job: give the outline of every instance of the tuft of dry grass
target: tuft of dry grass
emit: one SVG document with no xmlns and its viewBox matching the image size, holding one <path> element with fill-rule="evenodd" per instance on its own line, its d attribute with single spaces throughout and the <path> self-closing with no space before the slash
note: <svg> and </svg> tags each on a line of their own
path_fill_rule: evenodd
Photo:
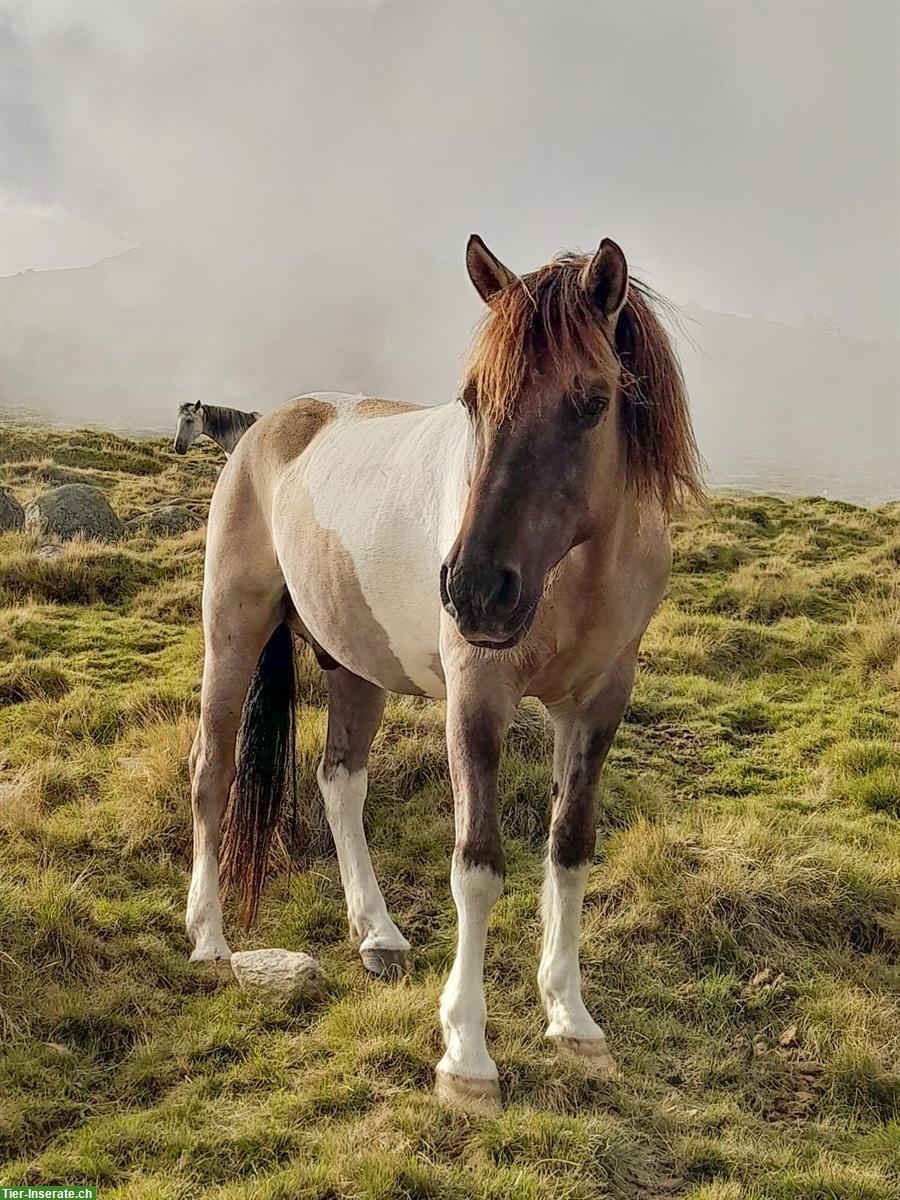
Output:
<svg viewBox="0 0 900 1200">
<path fill-rule="evenodd" d="M 868 594 L 863 592 L 851 601 L 849 619 L 845 628 L 844 658 L 848 666 L 866 683 L 879 678 L 891 688 L 900 688 L 900 590 L 895 583 L 893 587 L 878 589 Z"/>
</svg>

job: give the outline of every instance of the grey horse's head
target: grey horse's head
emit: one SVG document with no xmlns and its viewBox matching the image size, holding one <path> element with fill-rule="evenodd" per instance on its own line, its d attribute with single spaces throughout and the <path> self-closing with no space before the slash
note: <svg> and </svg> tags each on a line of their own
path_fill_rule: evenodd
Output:
<svg viewBox="0 0 900 1200">
<path fill-rule="evenodd" d="M 194 440 L 204 432 L 204 418 L 202 402 L 198 400 L 194 403 L 186 403 L 179 406 L 175 438 L 173 448 L 176 454 L 185 454 Z"/>
</svg>

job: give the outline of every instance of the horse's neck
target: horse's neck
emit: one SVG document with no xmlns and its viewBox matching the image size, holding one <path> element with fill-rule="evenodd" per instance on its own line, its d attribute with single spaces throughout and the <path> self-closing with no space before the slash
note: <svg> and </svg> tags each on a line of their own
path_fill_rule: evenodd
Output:
<svg viewBox="0 0 900 1200">
<path fill-rule="evenodd" d="M 573 558 L 574 571 L 583 580 L 602 582 L 611 594 L 622 591 L 622 580 L 640 580 L 647 576 L 655 578 L 661 573 L 667 576 L 669 557 L 667 523 L 662 511 L 649 499 L 642 500 L 631 484 L 626 484 L 608 509 L 606 515 L 597 522 L 591 535 L 578 549 Z"/>
<path fill-rule="evenodd" d="M 244 414 L 236 410 L 206 405 L 204 412 L 204 425 L 203 432 L 218 444 L 228 456 L 232 453 L 241 437 L 248 427 L 256 419 L 255 414 Z M 243 420 L 247 416 L 251 418 L 247 421 Z"/>
</svg>

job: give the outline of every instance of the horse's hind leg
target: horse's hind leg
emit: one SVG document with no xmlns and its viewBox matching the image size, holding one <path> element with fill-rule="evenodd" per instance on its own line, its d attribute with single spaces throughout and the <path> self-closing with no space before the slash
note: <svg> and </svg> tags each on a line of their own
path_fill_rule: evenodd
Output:
<svg viewBox="0 0 900 1200">
<path fill-rule="evenodd" d="M 351 937 L 357 942 L 364 965 L 372 974 L 395 977 L 406 973 L 409 945 L 390 917 L 373 869 L 363 825 L 363 808 L 367 790 L 367 762 L 371 744 L 381 722 L 385 700 L 385 692 L 339 666 L 326 673 L 329 693 L 328 731 L 325 753 L 318 770 L 318 781 L 336 848 L 341 879 L 345 893 Z"/>
<path fill-rule="evenodd" d="M 221 820 L 235 776 L 236 741 L 247 691 L 260 654 L 283 615 L 283 589 L 273 577 L 271 590 L 251 589 L 241 580 L 218 570 L 214 590 L 208 587 L 204 600 L 205 653 L 199 725 L 190 756 L 193 826 L 193 866 L 186 913 L 186 929 L 193 946 L 191 962 L 228 959 L 231 953 L 223 935 L 218 862 Z"/>
</svg>

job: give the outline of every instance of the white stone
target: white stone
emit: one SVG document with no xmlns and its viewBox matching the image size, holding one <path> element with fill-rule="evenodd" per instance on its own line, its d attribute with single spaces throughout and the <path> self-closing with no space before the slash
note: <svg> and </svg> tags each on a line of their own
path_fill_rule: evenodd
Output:
<svg viewBox="0 0 900 1200">
<path fill-rule="evenodd" d="M 278 948 L 267 948 L 258 950 L 233 953 L 230 960 L 233 973 L 239 985 L 243 988 L 266 993 L 286 1001 L 315 998 L 321 994 L 324 984 L 324 972 L 316 960 L 303 952 L 293 952 Z"/>
</svg>

